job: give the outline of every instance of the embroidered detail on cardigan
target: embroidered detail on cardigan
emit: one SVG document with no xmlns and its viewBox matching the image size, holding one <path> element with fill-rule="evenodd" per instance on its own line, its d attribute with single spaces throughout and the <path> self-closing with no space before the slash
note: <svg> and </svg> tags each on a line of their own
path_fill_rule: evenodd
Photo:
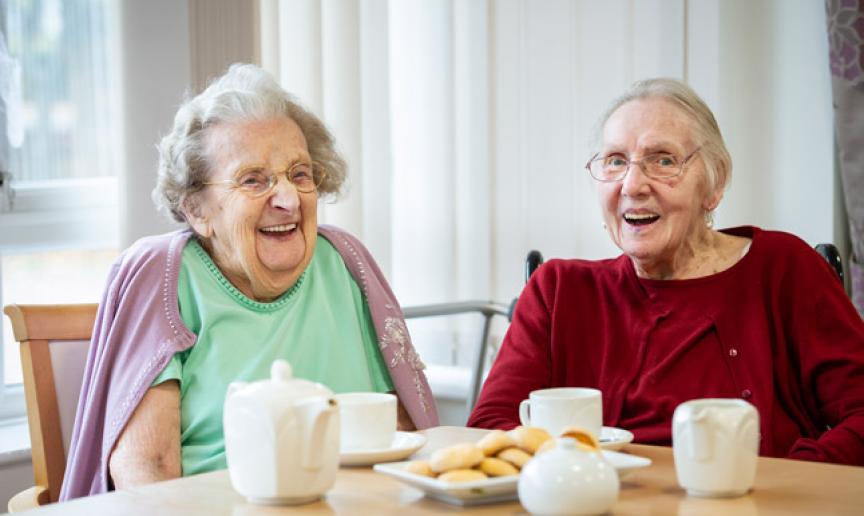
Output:
<svg viewBox="0 0 864 516">
<path fill-rule="evenodd" d="M 173 317 L 172 309 L 169 305 L 168 300 L 172 297 L 170 294 L 169 289 L 171 282 L 172 274 L 174 267 L 174 258 L 178 238 L 172 237 L 171 241 L 170 241 L 167 255 L 165 271 L 163 278 L 163 306 L 166 318 L 175 335 L 178 335 L 178 329 Z"/>
<path fill-rule="evenodd" d="M 425 388 L 420 378 L 419 374 L 415 373 L 414 378 L 415 389 L 418 394 L 419 401 L 425 413 L 429 411 L 429 405 L 425 395 Z"/>
<path fill-rule="evenodd" d="M 401 364 L 408 366 L 413 374 L 413 381 L 416 393 L 424 412 L 428 412 L 429 404 L 425 394 L 425 388 L 421 378 L 421 371 L 425 369 L 425 365 L 410 343 L 410 338 L 405 324 L 402 319 L 393 317 L 386 317 L 383 326 L 384 330 L 381 339 L 381 350 L 390 349 L 391 354 L 390 367 L 394 368 Z"/>
</svg>

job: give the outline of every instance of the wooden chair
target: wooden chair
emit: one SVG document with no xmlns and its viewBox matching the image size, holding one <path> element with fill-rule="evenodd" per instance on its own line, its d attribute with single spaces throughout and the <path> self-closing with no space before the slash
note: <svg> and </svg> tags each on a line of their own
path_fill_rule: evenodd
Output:
<svg viewBox="0 0 864 516">
<path fill-rule="evenodd" d="M 66 464 L 66 454 L 71 437 L 89 344 L 97 309 L 97 304 L 43 305 L 12 305 L 5 306 L 4 311 L 11 320 L 15 340 L 19 341 L 35 482 L 35 486 L 15 495 L 9 502 L 8 511 L 14 512 L 58 501 Z"/>
</svg>

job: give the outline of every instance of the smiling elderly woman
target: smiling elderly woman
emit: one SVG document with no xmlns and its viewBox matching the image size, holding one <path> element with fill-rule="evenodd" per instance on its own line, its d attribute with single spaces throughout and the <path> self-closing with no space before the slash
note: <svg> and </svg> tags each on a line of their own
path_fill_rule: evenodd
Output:
<svg viewBox="0 0 864 516">
<path fill-rule="evenodd" d="M 600 149 L 586 167 L 596 181 L 607 233 L 624 254 L 608 261 L 551 260 L 534 274 L 520 296 L 513 321 L 470 420 L 469 425 L 504 429 L 518 425 L 518 403 L 536 389 L 561 386 L 582 386 L 602 389 L 604 425 L 628 428 L 640 443 L 670 445 L 672 412 L 682 402 L 696 398 L 743 398 L 758 408 L 761 420 L 760 453 L 764 455 L 864 465 L 864 325 L 826 262 L 804 242 L 789 234 L 746 226 L 720 231 L 712 229 L 711 214 L 720 202 L 731 171 L 731 160 L 711 111 L 690 88 L 672 79 L 642 81 L 614 102 L 600 122 Z"/>
<path fill-rule="evenodd" d="M 127 486 L 226 467 L 221 409 L 229 382 L 266 378 L 273 359 L 288 358 L 296 376 L 324 383 L 335 391 L 395 391 L 400 401 L 400 428 L 424 428 L 437 424 L 437 415 L 421 363 L 410 343 L 400 308 L 374 261 L 359 241 L 343 231 L 317 224 L 318 197 L 337 194 L 345 176 L 345 163 L 335 150 L 331 135 L 316 117 L 299 106 L 268 74 L 251 65 L 233 65 L 226 74 L 179 108 L 172 131 L 161 141 L 159 176 L 153 199 L 177 221 L 187 223 L 190 229 L 140 240 L 122 254 L 113 267 L 97 317 L 61 495 L 63 500 Z"/>
</svg>

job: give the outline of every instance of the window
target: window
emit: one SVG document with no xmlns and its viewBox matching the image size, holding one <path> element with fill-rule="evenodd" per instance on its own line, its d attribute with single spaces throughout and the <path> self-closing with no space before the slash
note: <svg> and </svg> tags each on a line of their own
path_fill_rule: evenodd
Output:
<svg viewBox="0 0 864 516">
<path fill-rule="evenodd" d="M 115 0 L 0 0 L 0 141 L 0 167 L 6 175 L 0 189 L 0 304 L 97 302 L 110 264 L 117 253 L 117 171 L 120 160 L 120 100 L 117 46 L 118 4 Z M 7 317 L 3 316 L 3 330 L 0 334 L 0 417 L 22 414 L 20 360 Z"/>
</svg>

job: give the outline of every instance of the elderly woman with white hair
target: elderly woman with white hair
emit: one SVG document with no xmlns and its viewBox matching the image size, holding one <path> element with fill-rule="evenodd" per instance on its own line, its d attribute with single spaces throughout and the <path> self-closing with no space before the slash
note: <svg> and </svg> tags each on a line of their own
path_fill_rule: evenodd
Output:
<svg viewBox="0 0 864 516">
<path fill-rule="evenodd" d="M 696 398 L 741 398 L 758 408 L 761 426 L 760 453 L 764 455 L 864 465 L 864 325 L 829 265 L 807 244 L 793 235 L 746 226 L 718 231 L 712 228 L 712 213 L 720 202 L 731 172 L 731 160 L 712 112 L 693 90 L 676 80 L 658 79 L 639 82 L 611 105 L 599 123 L 599 148 L 585 168 L 596 181 L 606 230 L 623 255 L 608 260 L 552 260 L 537 269 L 519 298 L 511 325 L 468 424 L 473 426 L 507 429 L 519 424 L 518 405 L 532 390 L 562 386 L 595 387 L 603 392 L 603 424 L 631 430 L 637 443 L 670 445 L 672 413 L 681 402 Z"/>
<path fill-rule="evenodd" d="M 188 229 L 136 241 L 113 265 L 97 316 L 60 499 L 65 499 L 226 467 L 221 411 L 229 382 L 266 378 L 273 359 L 284 358 L 292 364 L 295 376 L 321 382 L 337 392 L 360 391 L 395 392 L 399 399 L 399 426 L 409 430 L 437 425 L 436 410 L 421 363 L 409 340 L 401 310 L 379 269 L 361 243 L 345 231 L 317 224 L 318 199 L 339 193 L 347 169 L 324 125 L 289 96 L 269 74 L 252 65 L 235 65 L 199 95 L 186 101 L 176 113 L 173 129 L 161 141 L 158 183 L 153 195 L 156 204 Z"/>
</svg>

